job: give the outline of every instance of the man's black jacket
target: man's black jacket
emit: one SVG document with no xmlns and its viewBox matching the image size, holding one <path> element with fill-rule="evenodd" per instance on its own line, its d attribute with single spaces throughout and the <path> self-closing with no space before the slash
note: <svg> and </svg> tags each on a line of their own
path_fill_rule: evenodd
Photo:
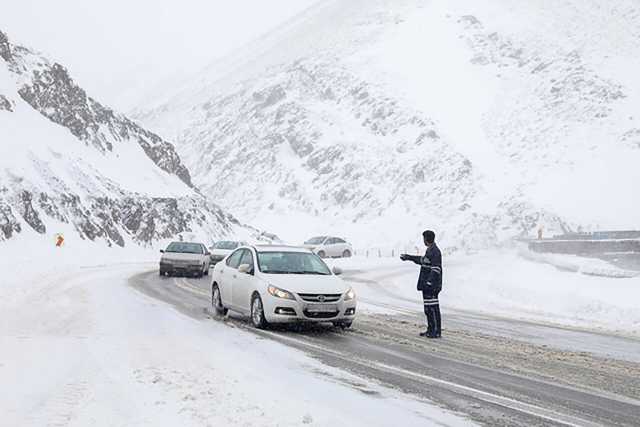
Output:
<svg viewBox="0 0 640 427">
<path fill-rule="evenodd" d="M 412 255 L 407 255 L 406 258 L 421 266 L 417 287 L 418 291 L 436 290 L 440 291 L 442 288 L 442 280 L 443 274 L 442 269 L 441 252 L 435 243 L 427 249 L 424 256 Z"/>
</svg>

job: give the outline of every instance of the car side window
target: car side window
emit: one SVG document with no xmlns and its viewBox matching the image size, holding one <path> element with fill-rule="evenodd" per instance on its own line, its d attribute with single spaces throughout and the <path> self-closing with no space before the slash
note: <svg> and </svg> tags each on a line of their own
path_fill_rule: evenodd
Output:
<svg viewBox="0 0 640 427">
<path fill-rule="evenodd" d="M 240 260 L 243 254 L 243 250 L 237 250 L 227 259 L 226 264 L 228 266 L 237 269 L 240 264 Z"/>
<path fill-rule="evenodd" d="M 343 244 L 347 242 L 346 241 L 340 238 L 335 238 L 334 241 L 335 239 L 335 243 Z"/>
<path fill-rule="evenodd" d="M 248 264 L 251 268 L 252 271 L 254 267 L 253 257 L 252 254 L 250 250 L 245 249 L 244 248 L 242 257 L 239 265 Z"/>
<path fill-rule="evenodd" d="M 328 245 L 337 243 L 337 239 L 333 238 L 330 238 L 324 243 Z"/>
</svg>

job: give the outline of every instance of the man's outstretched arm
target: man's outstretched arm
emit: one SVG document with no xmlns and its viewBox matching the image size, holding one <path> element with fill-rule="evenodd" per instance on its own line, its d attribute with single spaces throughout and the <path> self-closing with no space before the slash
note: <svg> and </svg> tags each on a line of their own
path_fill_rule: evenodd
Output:
<svg viewBox="0 0 640 427">
<path fill-rule="evenodd" d="M 429 260 L 425 257 L 417 255 L 404 254 L 400 254 L 400 259 L 404 261 L 411 261 L 419 265 L 427 267 L 430 265 Z"/>
</svg>

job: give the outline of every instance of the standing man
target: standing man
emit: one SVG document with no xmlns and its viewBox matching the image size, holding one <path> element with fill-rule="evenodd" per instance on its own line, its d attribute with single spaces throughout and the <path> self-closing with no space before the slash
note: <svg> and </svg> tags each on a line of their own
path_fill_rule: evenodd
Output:
<svg viewBox="0 0 640 427">
<path fill-rule="evenodd" d="M 429 229 L 423 232 L 424 242 L 427 248 L 425 255 L 421 257 L 417 255 L 401 254 L 400 259 L 404 261 L 412 261 L 421 266 L 417 287 L 418 291 L 422 291 L 424 306 L 424 310 L 427 321 L 427 330 L 419 334 L 428 338 L 441 338 L 441 317 L 438 296 L 442 288 L 442 270 L 441 253 L 435 242 L 435 233 Z"/>
</svg>

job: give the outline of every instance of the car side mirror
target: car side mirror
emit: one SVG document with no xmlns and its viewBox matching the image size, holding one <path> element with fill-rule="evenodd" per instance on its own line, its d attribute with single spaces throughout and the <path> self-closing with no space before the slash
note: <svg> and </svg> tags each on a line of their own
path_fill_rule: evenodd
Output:
<svg viewBox="0 0 640 427">
<path fill-rule="evenodd" d="M 166 250 L 162 249 L 161 248 L 160 253 L 165 253 L 165 251 Z"/>
<path fill-rule="evenodd" d="M 212 252 L 209 251 L 205 252 L 206 257 L 207 256 L 210 256 L 212 254 L 210 253 Z"/>
<path fill-rule="evenodd" d="M 238 272 L 244 274 L 252 274 L 252 267 L 248 264 L 243 264 L 238 267 Z"/>
<path fill-rule="evenodd" d="M 334 266 L 332 269 L 334 275 L 339 275 L 343 274 L 343 270 L 339 267 Z"/>
</svg>

